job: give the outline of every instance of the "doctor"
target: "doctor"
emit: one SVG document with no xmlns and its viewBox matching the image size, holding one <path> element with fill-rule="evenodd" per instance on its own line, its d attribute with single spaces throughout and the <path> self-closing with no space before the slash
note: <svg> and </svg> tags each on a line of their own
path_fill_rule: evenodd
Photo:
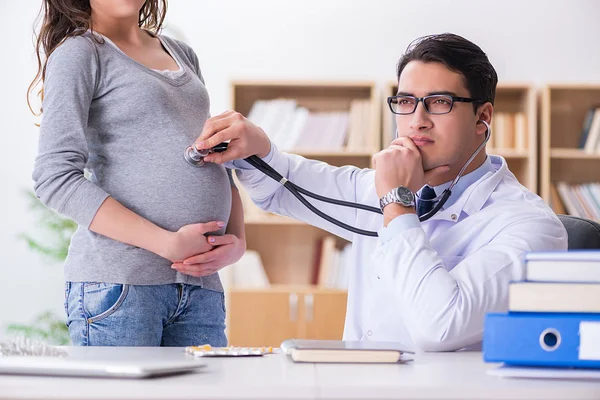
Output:
<svg viewBox="0 0 600 400">
<path fill-rule="evenodd" d="M 477 346 L 481 343 L 485 313 L 506 310 L 509 282 L 522 279 L 524 272 L 521 256 L 528 251 L 566 250 L 567 234 L 558 218 L 542 200 L 519 183 L 502 157 L 486 154 L 484 146 L 470 163 L 442 209 L 427 221 L 420 222 L 418 215 L 428 212 L 485 138 L 486 126 L 492 119 L 497 76 L 485 53 L 475 44 L 453 33 L 423 37 L 412 44 L 397 64 L 398 94 L 388 99 L 390 111 L 396 115 L 397 137 L 388 148 L 372 156 L 373 169 L 361 169 L 349 166 L 340 168 L 278 151 L 261 129 L 233 110 L 209 119 L 195 145 L 199 149 L 210 148 L 223 141 L 231 140 L 227 151 L 206 156 L 205 161 L 223 163 L 257 154 L 291 182 L 323 196 L 382 207 L 383 215 L 312 201 L 318 208 L 337 219 L 359 228 L 378 231 L 378 238 L 352 234 L 314 215 L 282 186 L 241 160 L 233 162 L 238 177 L 258 206 L 267 211 L 289 216 L 327 230 L 352 242 L 352 261 L 344 340 L 395 341 L 413 350 L 448 351 Z M 202 269 L 203 258 L 200 254 L 187 260 L 191 265 L 177 265 L 182 272 L 195 272 Z"/>
</svg>

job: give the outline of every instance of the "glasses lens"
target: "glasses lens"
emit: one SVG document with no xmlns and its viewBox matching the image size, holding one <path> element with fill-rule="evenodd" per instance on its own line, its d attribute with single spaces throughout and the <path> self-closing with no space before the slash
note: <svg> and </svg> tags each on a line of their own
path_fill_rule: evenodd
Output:
<svg viewBox="0 0 600 400">
<path fill-rule="evenodd" d="M 414 98 L 406 96 L 396 96 L 391 99 L 390 105 L 394 113 L 401 114 L 409 114 L 413 112 L 415 108 L 415 104 L 416 100 Z"/>
<path fill-rule="evenodd" d="M 433 114 L 444 114 L 450 112 L 452 105 L 452 97 L 445 95 L 434 95 L 427 97 L 424 101 L 429 112 Z"/>
</svg>

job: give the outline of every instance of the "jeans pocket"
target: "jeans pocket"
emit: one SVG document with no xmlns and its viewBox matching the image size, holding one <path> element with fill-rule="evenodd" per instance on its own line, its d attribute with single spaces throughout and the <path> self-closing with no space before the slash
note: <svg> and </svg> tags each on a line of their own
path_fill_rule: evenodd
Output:
<svg viewBox="0 0 600 400">
<path fill-rule="evenodd" d="M 83 309 L 87 320 L 91 323 L 101 320 L 113 314 L 122 304 L 126 299 L 129 289 L 129 285 L 125 284 L 104 283 L 88 282 L 83 285 Z"/>
</svg>

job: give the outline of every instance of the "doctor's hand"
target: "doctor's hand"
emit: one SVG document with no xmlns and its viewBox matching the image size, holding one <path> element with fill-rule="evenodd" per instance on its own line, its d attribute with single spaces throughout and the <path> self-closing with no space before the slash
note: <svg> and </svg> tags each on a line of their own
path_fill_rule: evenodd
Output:
<svg viewBox="0 0 600 400">
<path fill-rule="evenodd" d="M 428 182 L 435 177 L 448 171 L 449 167 L 446 165 L 440 166 L 428 171 L 424 171 L 420 152 L 418 148 L 409 137 L 401 137 L 394 140 L 388 148 L 379 152 L 372 157 L 372 163 L 375 170 L 375 184 L 378 197 L 382 197 L 391 190 L 400 186 L 407 187 L 411 192 L 415 193 Z"/>
<path fill-rule="evenodd" d="M 257 155 L 262 158 L 266 157 L 270 151 L 271 147 L 270 140 L 262 129 L 251 122 L 241 114 L 230 110 L 207 120 L 205 124 L 202 132 L 194 144 L 197 150 L 209 149 L 225 141 L 230 140 L 227 150 L 221 153 L 213 153 L 205 157 L 203 161 L 222 164 L 223 163 L 237 159 L 242 159 L 253 155 Z"/>
<path fill-rule="evenodd" d="M 182 273 L 197 277 L 210 275 L 216 272 L 226 266 L 235 263 L 242 257 L 246 250 L 246 243 L 245 239 L 241 239 L 234 235 L 228 234 L 221 236 L 209 236 L 208 241 L 211 245 L 216 246 L 213 250 L 186 259 L 182 262 L 173 263 L 172 268 Z"/>
</svg>

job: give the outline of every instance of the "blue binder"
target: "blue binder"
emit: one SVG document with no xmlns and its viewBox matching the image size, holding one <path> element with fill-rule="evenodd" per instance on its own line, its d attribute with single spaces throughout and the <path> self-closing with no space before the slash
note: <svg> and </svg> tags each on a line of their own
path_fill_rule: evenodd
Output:
<svg viewBox="0 0 600 400">
<path fill-rule="evenodd" d="M 502 362 L 509 365 L 589 368 L 600 368 L 600 314 L 538 313 L 527 313 L 512 312 L 504 314 L 492 313 L 486 315 L 484 328 L 483 351 L 483 357 L 485 362 Z"/>
</svg>

